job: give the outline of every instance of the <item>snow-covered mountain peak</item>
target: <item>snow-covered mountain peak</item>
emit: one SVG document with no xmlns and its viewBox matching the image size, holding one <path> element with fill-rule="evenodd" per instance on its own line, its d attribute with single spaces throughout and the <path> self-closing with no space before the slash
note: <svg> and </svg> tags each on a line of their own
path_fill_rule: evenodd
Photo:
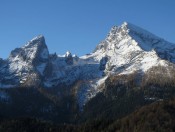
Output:
<svg viewBox="0 0 175 132">
<path fill-rule="evenodd" d="M 115 73 L 120 74 L 128 74 L 133 72 L 134 71 L 140 71 L 144 72 L 146 71 L 153 66 L 162 65 L 166 65 L 166 62 L 161 60 L 167 60 L 173 62 L 175 62 L 175 55 L 174 53 L 175 49 L 175 45 L 172 44 L 164 40 L 145 30 L 130 23 L 125 22 L 120 26 L 113 26 L 105 40 L 100 43 L 96 48 L 94 52 L 86 57 L 87 58 L 93 58 L 95 61 L 100 62 L 105 62 L 105 65 L 103 65 L 103 68 L 105 72 Z M 103 61 L 103 60 L 107 60 L 108 61 Z"/>
<path fill-rule="evenodd" d="M 31 40 L 24 46 L 21 48 L 28 49 L 30 48 L 31 49 L 39 49 L 46 48 L 44 49 L 48 50 L 47 46 L 45 42 L 45 39 L 43 35 L 38 35 L 40 36 L 37 36 Z"/>
<path fill-rule="evenodd" d="M 168 55 L 169 57 L 163 55 L 164 53 L 162 52 L 164 52 L 168 53 L 170 49 L 171 50 L 175 48 L 175 45 L 164 40 L 165 39 L 160 38 L 153 34 L 133 24 L 126 22 L 125 22 L 121 25 L 112 27 L 106 39 L 99 44 L 94 51 L 95 52 L 99 51 L 108 52 L 112 50 L 114 51 L 120 47 L 119 45 L 121 42 L 127 46 L 128 44 L 132 44 L 130 43 L 125 43 L 132 40 L 133 41 L 132 45 L 134 43 L 140 48 L 144 51 L 150 51 L 155 50 L 160 57 L 164 59 L 167 59 L 174 62 L 175 57 L 175 53 L 174 56 L 172 53 Z M 171 52 L 173 52 L 172 50 Z"/>
<path fill-rule="evenodd" d="M 124 22 L 124 23 L 120 25 L 122 26 L 116 26 L 112 27 L 112 28 L 109 33 L 106 39 L 106 41 L 111 42 L 118 42 L 129 37 L 133 38 L 134 39 L 139 41 L 139 39 L 155 41 L 158 40 L 156 41 L 161 40 L 159 41 L 164 40 L 151 33 L 150 32 L 143 29 L 133 24 L 126 22 Z M 148 45 L 151 46 L 153 45 Z"/>
<path fill-rule="evenodd" d="M 34 59 L 38 58 L 38 57 L 42 59 L 48 59 L 49 55 L 48 49 L 46 43 L 45 45 L 45 41 L 44 36 L 40 35 L 27 42 L 28 43 L 23 46 L 24 47 L 18 48 L 17 48 L 11 52 L 9 59 L 10 60 L 14 60 L 14 58 L 23 58 L 23 60 L 32 61 Z"/>
<path fill-rule="evenodd" d="M 128 22 L 124 21 L 122 24 L 122 26 L 124 26 L 128 25 Z"/>
<path fill-rule="evenodd" d="M 40 43 L 44 44 L 45 43 L 45 39 L 43 35 L 39 35 L 35 37 L 28 42 L 25 46 L 30 46 Z"/>
<path fill-rule="evenodd" d="M 67 51 L 65 55 L 65 57 L 70 58 L 68 57 L 72 57 L 72 55 L 70 51 Z"/>
<path fill-rule="evenodd" d="M 119 41 L 125 37 L 126 37 L 127 33 L 128 35 L 129 29 L 127 27 L 128 23 L 124 22 L 121 26 L 116 26 L 112 27 L 106 39 L 107 41 L 112 42 Z"/>
<path fill-rule="evenodd" d="M 14 49 L 11 53 L 7 61 L 8 61 L 8 69 L 7 73 L 13 74 L 13 78 L 17 78 L 18 82 L 22 83 L 26 82 L 23 80 L 27 80 L 27 78 L 29 78 L 31 73 L 38 74 L 42 76 L 44 75 L 44 71 L 49 60 L 49 52 L 47 46 L 46 46 L 44 37 L 41 35 L 38 36 L 34 38 L 26 44 L 23 47 Z"/>
<path fill-rule="evenodd" d="M 95 52 L 99 50 L 105 50 L 103 51 L 107 50 L 112 49 L 114 50 L 115 46 L 113 45 L 117 45 L 120 41 L 125 40 L 132 37 L 129 35 L 130 29 L 129 30 L 128 25 L 130 25 L 129 23 L 125 22 L 120 26 L 113 26 L 108 34 L 108 35 L 104 41 L 103 41 L 98 45 L 97 46 L 95 50 L 93 51 Z"/>
</svg>

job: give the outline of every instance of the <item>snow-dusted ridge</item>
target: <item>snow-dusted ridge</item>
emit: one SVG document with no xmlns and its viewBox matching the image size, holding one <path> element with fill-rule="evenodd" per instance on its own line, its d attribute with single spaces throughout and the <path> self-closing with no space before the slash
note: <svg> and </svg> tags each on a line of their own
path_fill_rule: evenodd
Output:
<svg viewBox="0 0 175 132">
<path fill-rule="evenodd" d="M 76 81 L 81 81 L 78 86 L 77 97 L 80 107 L 82 107 L 90 98 L 94 97 L 97 93 L 101 91 L 100 85 L 104 83 L 107 77 L 112 74 L 129 74 L 138 71 L 143 73 L 150 69 L 151 67 L 161 65 L 166 67 L 171 63 L 175 63 L 175 45 L 164 40 L 141 28 L 129 23 L 125 22 L 120 26 L 113 26 L 108 35 L 101 43 L 97 45 L 96 49 L 91 53 L 87 55 L 80 57 L 73 55 L 68 51 L 65 55 L 49 54 L 48 48 L 45 42 L 44 36 L 40 35 L 34 38 L 25 45 L 12 51 L 9 58 L 6 60 L 0 60 L 0 88 L 9 88 L 19 86 L 39 85 L 47 88 L 56 87 L 60 85 L 64 85 L 69 86 L 73 85 Z"/>
<path fill-rule="evenodd" d="M 158 65 L 167 65 L 167 64 L 166 60 L 170 60 L 172 63 L 174 60 L 175 54 L 172 52 L 168 52 L 172 50 L 173 50 L 173 46 L 175 49 L 175 45 L 171 44 L 164 40 L 138 27 L 128 23 L 124 22 L 121 26 L 117 27 L 118 26 L 114 26 L 109 33 L 109 34 L 105 40 L 103 41 L 98 45 L 93 53 L 87 56 L 82 57 L 85 58 L 94 58 L 94 60 L 99 61 L 103 58 L 105 57 L 109 58 L 107 64 L 106 62 L 106 67 L 105 72 L 108 72 L 116 74 L 116 73 L 121 74 L 126 74 L 131 73 L 134 71 L 143 71 L 143 72 L 147 71 L 150 67 Z M 166 55 L 161 53 L 164 53 L 165 51 Z"/>
</svg>

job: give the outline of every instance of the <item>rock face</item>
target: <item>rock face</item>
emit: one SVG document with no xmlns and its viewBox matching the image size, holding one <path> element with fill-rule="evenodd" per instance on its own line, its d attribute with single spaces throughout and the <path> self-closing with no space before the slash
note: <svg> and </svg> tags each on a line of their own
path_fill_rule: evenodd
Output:
<svg viewBox="0 0 175 132">
<path fill-rule="evenodd" d="M 106 69 L 106 65 L 108 60 L 108 57 L 103 57 L 100 61 L 100 68 L 99 66 L 100 70 L 105 70 Z"/>
<path fill-rule="evenodd" d="M 69 52 L 64 55 L 50 54 L 46 45 L 44 37 L 42 35 L 38 36 L 30 41 L 24 46 L 16 49 L 12 51 L 8 59 L 4 60 L 0 59 L 0 88 L 10 88 L 18 86 L 32 86 L 37 87 L 41 86 L 43 87 L 50 88 L 57 87 L 61 85 L 68 86 L 76 86 L 75 91 L 78 102 L 81 107 L 90 99 L 102 90 L 98 87 L 104 83 L 107 77 L 113 75 L 130 74 L 136 71 L 143 74 L 151 68 L 151 67 L 160 65 L 166 67 L 171 63 L 171 64 L 175 63 L 175 45 L 172 44 L 132 24 L 124 22 L 121 26 L 114 26 L 110 31 L 108 35 L 105 40 L 98 44 L 93 53 L 80 57 L 73 55 Z"/>
<path fill-rule="evenodd" d="M 42 76 L 45 66 L 47 63 L 49 59 L 49 54 L 48 49 L 45 43 L 45 40 L 43 36 L 39 36 L 35 38 L 28 42 L 25 46 L 21 48 L 17 48 L 11 52 L 10 57 L 8 59 L 10 66 L 10 70 L 13 72 L 21 72 L 23 70 L 28 72 L 29 71 L 38 71 Z"/>
<path fill-rule="evenodd" d="M 44 37 L 40 35 L 40 36 L 37 37 L 28 42 L 26 45 L 20 48 L 16 48 L 16 49 L 12 51 L 9 57 L 6 61 L 6 63 L 4 67 L 2 68 L 1 72 L 3 73 L 4 77 L 1 82 L 1 87 L 11 87 L 18 86 L 21 84 L 25 83 L 27 80 L 28 79 L 32 77 L 31 74 L 36 73 L 34 74 L 38 74 L 38 76 L 44 76 L 44 71 L 49 59 L 49 54 L 45 41 Z M 5 83 L 8 82 L 12 82 L 12 84 L 10 83 Z"/>
</svg>

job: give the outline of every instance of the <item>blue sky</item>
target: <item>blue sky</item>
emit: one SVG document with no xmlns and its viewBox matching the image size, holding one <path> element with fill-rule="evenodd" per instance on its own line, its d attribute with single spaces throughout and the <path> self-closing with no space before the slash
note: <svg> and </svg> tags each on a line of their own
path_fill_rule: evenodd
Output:
<svg viewBox="0 0 175 132">
<path fill-rule="evenodd" d="M 0 58 L 7 58 L 9 55 L 11 50 L 24 45 L 27 41 L 40 34 L 44 34 L 50 53 L 64 54 L 68 50 L 75 54 L 80 56 L 91 52 L 95 48 L 97 44 L 105 38 L 111 27 L 115 25 L 119 25 L 125 21 L 129 22 L 146 29 L 151 32 L 171 42 L 175 42 L 175 0 L 1 0 L 0 3 Z"/>
</svg>

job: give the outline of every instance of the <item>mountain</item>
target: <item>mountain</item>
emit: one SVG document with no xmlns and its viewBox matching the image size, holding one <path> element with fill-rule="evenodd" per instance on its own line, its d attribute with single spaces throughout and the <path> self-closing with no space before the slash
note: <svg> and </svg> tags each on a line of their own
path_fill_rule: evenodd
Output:
<svg viewBox="0 0 175 132">
<path fill-rule="evenodd" d="M 103 115 L 103 117 L 111 117 L 105 112 L 108 108 L 108 112 L 114 114 L 116 118 L 123 116 L 148 103 L 174 96 L 175 78 L 175 72 L 174 68 L 175 58 L 175 45 L 164 40 L 141 28 L 129 23 L 125 22 L 120 26 L 113 26 L 106 38 L 100 43 L 96 47 L 92 53 L 79 57 L 67 51 L 64 55 L 50 54 L 46 45 L 44 36 L 40 35 L 34 38 L 22 47 L 12 51 L 10 55 L 6 60 L 0 59 L 0 99 L 2 102 L 2 106 L 8 110 L 10 104 L 15 106 L 16 103 L 20 103 L 21 107 L 23 106 L 23 115 L 36 113 L 31 109 L 34 102 L 36 107 L 35 107 L 39 117 L 43 116 L 48 118 L 61 116 L 60 120 L 63 121 L 77 119 L 78 114 L 82 115 L 81 120 L 86 120 L 90 115 L 94 119 L 98 114 L 97 118 Z M 124 103 L 123 101 L 127 102 L 131 109 L 123 111 L 126 108 L 118 105 Z M 20 110 L 20 109 L 13 108 L 16 109 L 16 116 Z M 111 101 L 115 104 L 115 108 L 111 105 Z M 31 97 L 35 98 L 35 102 L 29 97 Z M 96 104 L 96 100 L 101 103 Z M 26 105 L 30 102 L 30 107 Z M 103 108 L 104 113 L 100 112 Z M 45 103 L 41 100 L 44 100 L 48 103 Z M 120 110 L 119 114 L 115 113 Z M 5 114 L 7 112 L 4 108 Z M 140 99 L 138 101 L 136 97 Z M 29 102 L 25 102 L 24 99 Z M 70 116 L 66 116 L 67 113 Z"/>
<path fill-rule="evenodd" d="M 6 60 L 5 61 L 3 65 L 1 65 L 1 71 L 0 71 L 2 76 L 1 79 L 1 87 L 13 87 L 18 86 L 21 84 L 26 83 L 29 79 L 36 80 L 40 78 L 37 78 L 37 74 L 41 75 L 42 77 L 45 68 L 48 62 L 49 58 L 49 54 L 45 41 L 44 37 L 40 35 L 40 36 L 37 37 L 28 42 L 26 45 L 20 48 L 16 48 L 16 49 L 12 51 L 8 59 Z"/>
<path fill-rule="evenodd" d="M 171 62 L 174 62 L 174 49 L 175 45 L 171 44 L 160 38 L 159 38 L 152 34 L 138 27 L 131 24 L 125 22 L 122 25 L 118 27 L 114 26 L 111 30 L 107 38 L 99 44 L 96 48 L 94 52 L 91 56 L 97 60 L 99 60 L 103 57 L 107 57 L 109 59 L 108 60 L 105 71 L 108 72 L 112 72 L 120 74 L 127 74 L 131 73 L 135 70 L 136 71 L 140 70 L 140 71 L 144 72 L 146 71 L 153 66 L 162 65 L 166 65 L 167 62 L 164 60 L 167 60 Z"/>
</svg>

